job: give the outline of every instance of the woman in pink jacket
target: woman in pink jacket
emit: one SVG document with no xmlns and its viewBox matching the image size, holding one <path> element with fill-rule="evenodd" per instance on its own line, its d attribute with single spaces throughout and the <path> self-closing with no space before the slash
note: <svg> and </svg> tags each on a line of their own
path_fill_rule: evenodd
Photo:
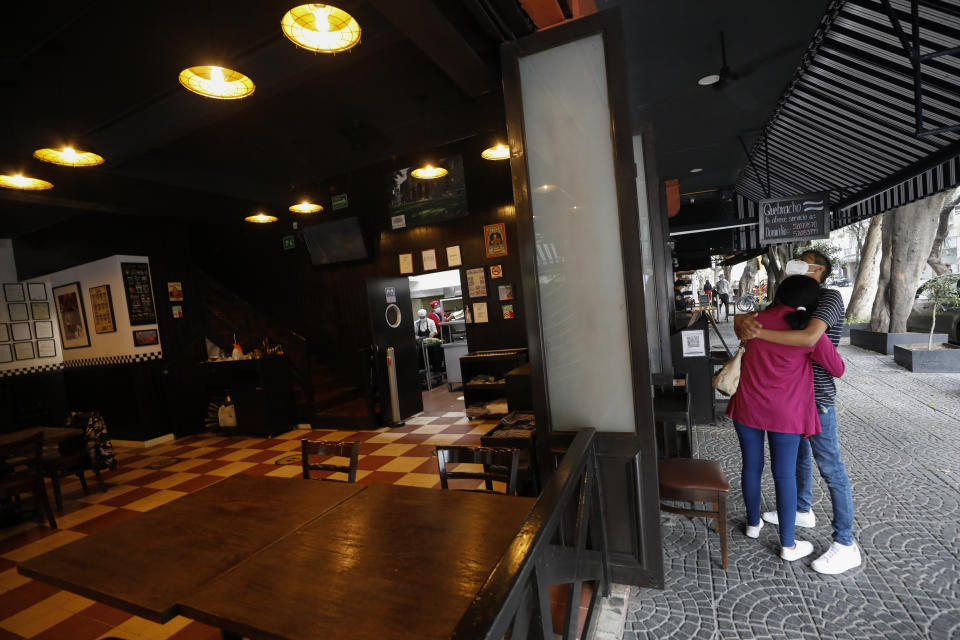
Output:
<svg viewBox="0 0 960 640">
<path fill-rule="evenodd" d="M 812 359 L 816 361 L 835 377 L 843 376 L 844 363 L 825 333 L 813 347 L 785 346 L 759 339 L 749 340 L 743 356 L 739 386 L 729 404 L 727 414 L 734 422 L 742 452 L 742 490 L 747 512 L 746 536 L 756 539 L 763 525 L 760 512 L 760 490 L 764 459 L 764 434 L 768 438 L 780 526 L 781 558 L 792 561 L 810 554 L 814 550 L 811 542 L 794 540 L 797 495 L 796 482 L 796 462 L 800 441 L 821 431 L 814 398 Z M 759 313 L 757 318 L 765 328 L 780 330 L 801 329 L 806 326 L 817 303 L 819 283 L 811 278 L 800 275 L 786 278 L 777 288 L 773 306 Z"/>
</svg>

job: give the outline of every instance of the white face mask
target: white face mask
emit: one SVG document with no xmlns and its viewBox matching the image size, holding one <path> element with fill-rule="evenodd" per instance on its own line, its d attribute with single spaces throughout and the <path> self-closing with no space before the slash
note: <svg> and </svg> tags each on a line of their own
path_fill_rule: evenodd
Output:
<svg viewBox="0 0 960 640">
<path fill-rule="evenodd" d="M 799 275 L 806 275 L 810 266 L 806 261 L 799 259 L 794 259 L 787 262 L 785 266 L 785 272 L 788 276 Z"/>
</svg>

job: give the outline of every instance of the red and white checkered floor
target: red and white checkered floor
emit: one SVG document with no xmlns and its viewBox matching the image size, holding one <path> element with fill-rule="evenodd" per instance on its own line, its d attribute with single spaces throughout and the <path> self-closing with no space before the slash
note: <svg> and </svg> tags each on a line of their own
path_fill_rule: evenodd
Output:
<svg viewBox="0 0 960 640">
<path fill-rule="evenodd" d="M 89 481 L 90 494 L 84 495 L 76 478 L 63 481 L 64 511 L 57 514 L 59 529 L 53 531 L 38 520 L 0 529 L 0 640 L 25 639 L 50 640 L 93 640 L 106 636 L 134 639 L 167 640 L 218 640 L 218 630 L 181 616 L 160 625 L 17 574 L 17 563 L 108 527 L 238 473 L 284 477 L 300 482 L 299 441 L 305 437 L 315 440 L 360 441 L 358 484 L 386 483 L 426 487 L 440 487 L 433 446 L 440 444 L 478 445 L 480 436 L 494 427 L 496 422 L 468 421 L 463 412 L 447 412 L 411 418 L 404 427 L 374 431 L 321 430 L 295 430 L 272 439 L 202 435 L 186 437 L 151 449 L 117 449 L 119 468 L 103 475 L 108 490 L 103 494 Z M 321 472 L 316 477 L 332 474 Z"/>
</svg>

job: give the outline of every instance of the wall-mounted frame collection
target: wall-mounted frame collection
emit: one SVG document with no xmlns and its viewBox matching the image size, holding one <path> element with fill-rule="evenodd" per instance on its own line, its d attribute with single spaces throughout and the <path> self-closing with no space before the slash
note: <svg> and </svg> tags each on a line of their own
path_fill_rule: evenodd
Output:
<svg viewBox="0 0 960 640">
<path fill-rule="evenodd" d="M 121 263 L 121 269 L 127 304 L 129 320 L 132 326 L 155 324 L 157 320 L 149 267 L 149 263 Z"/>
</svg>

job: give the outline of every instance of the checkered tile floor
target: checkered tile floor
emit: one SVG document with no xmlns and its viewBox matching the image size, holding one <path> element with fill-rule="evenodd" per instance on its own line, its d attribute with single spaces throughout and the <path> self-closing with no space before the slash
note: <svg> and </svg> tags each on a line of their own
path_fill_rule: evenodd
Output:
<svg viewBox="0 0 960 640">
<path fill-rule="evenodd" d="M 439 488 L 434 446 L 440 444 L 479 445 L 480 436 L 495 426 L 497 422 L 469 421 L 462 412 L 448 412 L 433 416 L 423 415 L 408 420 L 405 427 L 372 431 L 313 430 L 289 432 L 273 439 L 200 435 L 183 438 L 166 445 L 145 449 L 118 449 L 119 469 L 103 475 L 108 491 L 99 493 L 94 482 L 89 482 L 90 494 L 84 495 L 76 478 L 63 481 L 64 511 L 57 514 L 59 530 L 52 530 L 36 520 L 0 529 L 0 640 L 26 639 L 49 640 L 94 640 L 108 635 L 131 639 L 167 640 L 219 640 L 218 630 L 181 616 L 160 625 L 17 574 L 16 564 L 208 486 L 236 473 L 284 477 L 300 482 L 299 441 L 305 437 L 314 440 L 360 441 L 358 484 L 384 483 Z M 330 472 L 319 472 L 316 477 L 335 476 Z"/>
</svg>

